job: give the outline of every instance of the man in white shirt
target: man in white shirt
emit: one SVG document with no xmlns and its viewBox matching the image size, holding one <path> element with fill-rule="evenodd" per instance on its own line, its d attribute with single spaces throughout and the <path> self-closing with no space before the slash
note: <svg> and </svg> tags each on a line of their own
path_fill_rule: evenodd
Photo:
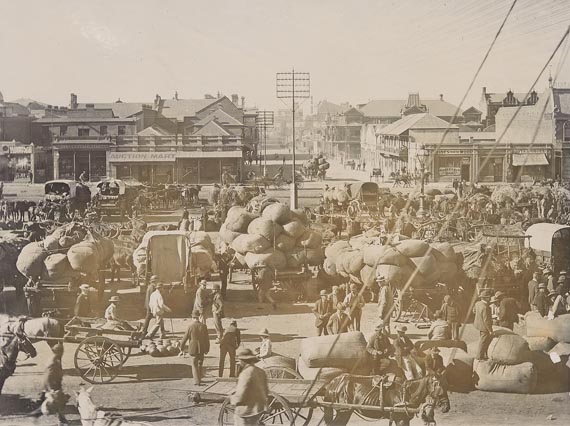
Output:
<svg viewBox="0 0 570 426">
<path fill-rule="evenodd" d="M 259 359 L 263 359 L 272 356 L 272 344 L 269 333 L 267 328 L 265 328 L 260 332 L 261 342 L 259 348 L 256 349 L 257 355 Z"/>
<path fill-rule="evenodd" d="M 165 314 L 172 311 L 169 307 L 165 305 L 163 296 L 164 286 L 159 282 L 156 286 L 156 290 L 151 294 L 149 301 L 149 309 L 155 320 L 155 324 L 152 329 L 150 333 L 145 338 L 152 339 L 160 327 L 161 333 L 161 338 L 165 338 L 164 324 L 163 323 Z"/>
</svg>

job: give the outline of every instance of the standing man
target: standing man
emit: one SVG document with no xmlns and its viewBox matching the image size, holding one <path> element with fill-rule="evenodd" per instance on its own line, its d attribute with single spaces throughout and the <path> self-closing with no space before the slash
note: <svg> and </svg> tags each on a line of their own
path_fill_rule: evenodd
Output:
<svg viewBox="0 0 570 426">
<path fill-rule="evenodd" d="M 216 343 L 220 343 L 224 332 L 222 324 L 222 320 L 224 317 L 224 303 L 223 298 L 220 291 L 221 287 L 219 283 L 214 283 L 213 286 L 212 307 L 212 311 L 215 329 L 217 334 Z"/>
<path fill-rule="evenodd" d="M 380 319 L 383 324 L 386 333 L 390 335 L 390 319 L 394 304 L 394 299 L 393 290 L 391 285 L 382 275 L 376 276 L 376 281 L 380 287 L 379 291 L 378 300 L 378 311 Z"/>
<path fill-rule="evenodd" d="M 391 343 L 389 337 L 384 333 L 385 325 L 383 321 L 381 321 L 376 325 L 374 334 L 371 337 L 368 342 L 366 350 L 373 357 L 373 363 L 372 374 L 377 375 L 383 375 L 386 369 L 390 367 L 390 361 L 389 357 L 394 354 L 394 348 Z"/>
<path fill-rule="evenodd" d="M 36 280 L 30 278 L 24 287 L 24 295 L 26 299 L 27 305 L 28 315 L 32 317 L 39 317 L 42 315 L 41 296 L 41 283 L 39 275 Z"/>
<path fill-rule="evenodd" d="M 315 325 L 317 329 L 317 336 L 328 335 L 327 329 L 326 328 L 329 318 L 332 313 L 331 306 L 329 302 L 328 297 L 326 290 L 320 290 L 320 298 L 316 302 L 313 309 L 313 312 L 315 316 Z"/>
<path fill-rule="evenodd" d="M 343 303 L 345 297 L 344 292 L 341 291 L 339 286 L 333 286 L 332 289 L 332 293 L 328 296 L 331 312 L 335 310 L 337 305 L 340 303 Z"/>
<path fill-rule="evenodd" d="M 74 316 L 79 317 L 90 317 L 91 310 L 89 298 L 89 294 L 88 294 L 90 286 L 87 284 L 81 284 L 79 287 L 80 293 L 76 300 L 74 311 Z"/>
<path fill-rule="evenodd" d="M 210 307 L 211 303 L 211 295 L 207 287 L 207 282 L 204 278 L 200 282 L 200 286 L 196 292 L 193 310 L 198 312 L 200 321 L 204 324 L 206 324 L 207 315 L 207 311 Z"/>
<path fill-rule="evenodd" d="M 159 283 L 155 285 L 155 291 L 151 294 L 149 302 L 149 308 L 152 314 L 155 319 L 155 324 L 149 335 L 144 337 L 147 338 L 152 339 L 158 330 L 160 329 L 161 333 L 161 339 L 166 338 L 166 333 L 164 327 L 164 315 L 172 310 L 165 304 L 163 296 L 164 289 L 163 284 Z"/>
<path fill-rule="evenodd" d="M 549 268 L 545 268 L 543 271 L 543 281 L 547 283 L 547 291 L 551 291 L 555 290 L 555 286 L 554 279 L 552 272 Z"/>
<path fill-rule="evenodd" d="M 546 291 L 547 287 L 546 283 L 540 283 L 538 287 L 539 287 L 533 302 L 533 309 L 540 313 L 541 317 L 545 317 L 548 315 L 548 311 L 550 306 L 548 295 Z"/>
<path fill-rule="evenodd" d="M 229 355 L 230 361 L 230 377 L 235 377 L 236 357 L 236 351 L 241 343 L 241 334 L 235 319 L 232 319 L 229 326 L 226 329 L 220 343 L 219 377 L 223 377 L 226 355 Z"/>
<path fill-rule="evenodd" d="M 144 307 L 145 305 L 146 315 L 144 325 L 142 331 L 143 336 L 146 336 L 150 322 L 153 316 L 150 310 L 149 305 L 150 298 L 152 294 L 156 289 L 156 285 L 159 283 L 158 276 L 154 275 L 150 278 L 149 284 L 147 287 L 145 297 L 145 302 Z"/>
<path fill-rule="evenodd" d="M 221 293 L 223 298 L 225 299 L 226 295 L 228 281 L 229 269 L 229 263 L 226 257 L 226 253 L 217 255 L 217 263 L 221 285 Z"/>
<path fill-rule="evenodd" d="M 397 325 L 396 327 L 397 335 L 393 343 L 395 351 L 395 357 L 399 367 L 403 370 L 406 379 L 411 380 L 419 378 L 422 376 L 422 371 L 412 355 L 412 351 L 414 350 L 414 346 L 410 338 L 406 335 L 407 327 L 403 325 Z"/>
<path fill-rule="evenodd" d="M 87 180 L 87 174 L 85 170 L 84 171 L 83 170 L 79 176 L 79 180 L 81 183 L 85 183 Z"/>
<path fill-rule="evenodd" d="M 485 289 L 480 297 L 480 300 L 475 304 L 474 309 L 475 314 L 474 323 L 474 327 L 480 332 L 480 336 L 477 359 L 480 360 L 488 360 L 487 350 L 492 340 L 493 336 L 492 315 L 490 306 L 489 306 L 492 290 Z"/>
<path fill-rule="evenodd" d="M 260 368 L 254 365 L 258 360 L 254 353 L 249 349 L 240 349 L 237 354 L 241 369 L 235 390 L 230 397 L 231 404 L 235 407 L 234 414 L 234 423 L 236 426 L 255 425 L 259 425 L 261 417 L 268 407 L 267 403 L 268 399 L 269 391 L 266 373 Z"/>
<path fill-rule="evenodd" d="M 460 310 L 455 301 L 454 297 L 451 295 L 446 295 L 444 298 L 444 302 L 441 309 L 443 319 L 446 320 L 449 325 L 451 332 L 451 339 L 458 341 L 460 338 L 461 314 Z"/>
<path fill-rule="evenodd" d="M 504 293 L 497 291 L 495 295 L 496 299 L 498 300 L 499 306 L 498 325 L 513 330 L 514 324 L 519 322 L 518 315 L 521 309 L 519 302 L 515 299 L 511 297 L 504 297 Z"/>
<path fill-rule="evenodd" d="M 348 327 L 349 317 L 345 314 L 346 306 L 344 303 L 338 303 L 336 307 L 336 312 L 330 316 L 327 326 L 328 334 L 340 334 L 348 331 Z"/>
<path fill-rule="evenodd" d="M 358 286 L 354 283 L 350 285 L 350 293 L 345 297 L 344 304 L 348 306 L 349 310 L 349 315 L 350 319 L 349 328 L 352 331 L 360 331 L 360 322 L 362 314 L 362 310 L 365 304 L 363 297 L 358 292 Z"/>
<path fill-rule="evenodd" d="M 534 304 L 535 297 L 537 293 L 540 279 L 540 275 L 538 271 L 534 271 L 532 279 L 528 282 L 528 302 L 531 310 L 534 311 L 536 308 Z M 547 284 L 545 281 L 545 288 L 547 288 Z"/>
<path fill-rule="evenodd" d="M 180 344 L 181 349 L 184 350 L 186 344 L 188 341 L 188 352 L 192 359 L 192 374 L 195 386 L 201 386 L 202 371 L 204 356 L 209 352 L 210 346 L 208 331 L 206 325 L 199 320 L 200 314 L 196 310 L 192 314 L 192 320 Z"/>
</svg>

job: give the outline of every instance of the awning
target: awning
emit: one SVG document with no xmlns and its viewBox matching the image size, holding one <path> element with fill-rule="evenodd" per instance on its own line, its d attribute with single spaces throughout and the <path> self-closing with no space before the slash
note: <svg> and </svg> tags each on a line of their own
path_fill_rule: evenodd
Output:
<svg viewBox="0 0 570 426">
<path fill-rule="evenodd" d="M 513 166 L 538 166 L 549 165 L 548 159 L 546 158 L 545 154 L 542 153 L 538 154 L 513 154 Z"/>
</svg>

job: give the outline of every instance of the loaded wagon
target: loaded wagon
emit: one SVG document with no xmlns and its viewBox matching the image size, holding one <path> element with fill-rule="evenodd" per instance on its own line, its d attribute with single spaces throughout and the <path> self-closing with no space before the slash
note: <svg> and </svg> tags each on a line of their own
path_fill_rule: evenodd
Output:
<svg viewBox="0 0 570 426">
<path fill-rule="evenodd" d="M 525 247 L 532 249 L 537 256 L 541 259 L 543 264 L 548 264 L 556 275 L 562 270 L 568 270 L 570 267 L 570 226 L 546 223 L 539 223 L 530 226 L 525 232 Z"/>
<path fill-rule="evenodd" d="M 127 181 L 116 179 L 105 179 L 97 184 L 98 192 L 93 199 L 101 215 L 107 215 L 120 214 L 121 216 L 130 215 L 132 209 L 132 205 L 140 189 L 144 186 L 141 184 L 137 185 Z"/>
<path fill-rule="evenodd" d="M 45 200 L 50 202 L 61 203 L 71 202 L 71 206 L 73 210 L 78 210 L 83 213 L 87 205 L 91 200 L 91 191 L 87 186 L 79 182 L 72 180 L 63 180 L 53 180 L 45 183 L 44 188 Z"/>
</svg>

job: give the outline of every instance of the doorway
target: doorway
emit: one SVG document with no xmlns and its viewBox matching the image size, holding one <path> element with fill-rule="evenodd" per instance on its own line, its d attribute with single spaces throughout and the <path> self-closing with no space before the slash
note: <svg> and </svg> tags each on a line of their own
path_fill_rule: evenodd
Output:
<svg viewBox="0 0 570 426">
<path fill-rule="evenodd" d="M 461 180 L 464 181 L 470 181 L 470 165 L 468 164 L 462 164 L 461 167 Z"/>
</svg>

